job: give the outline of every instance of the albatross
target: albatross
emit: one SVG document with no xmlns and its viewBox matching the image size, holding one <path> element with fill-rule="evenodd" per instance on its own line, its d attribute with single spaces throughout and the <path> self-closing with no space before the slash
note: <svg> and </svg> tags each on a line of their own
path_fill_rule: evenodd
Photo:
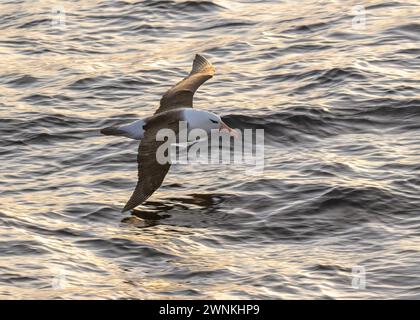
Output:
<svg viewBox="0 0 420 320">
<path fill-rule="evenodd" d="M 122 136 L 137 140 L 140 140 L 137 157 L 138 167 L 138 181 L 134 191 L 122 211 L 123 212 L 133 209 L 148 199 L 161 185 L 172 164 L 168 163 L 161 164 L 157 159 L 156 153 L 159 147 L 165 141 L 159 141 L 155 138 L 160 129 L 170 129 L 179 135 L 179 123 L 182 121 L 186 122 L 188 130 L 197 129 L 201 129 L 208 133 L 215 129 L 227 131 L 231 136 L 237 137 L 236 131 L 224 123 L 219 115 L 209 111 L 193 109 L 193 95 L 200 86 L 214 75 L 215 69 L 211 63 L 198 53 L 193 61 L 191 73 L 182 80 L 169 89 L 161 98 L 159 107 L 153 115 L 133 122 L 127 125 L 107 127 L 101 130 L 103 135 Z"/>
</svg>

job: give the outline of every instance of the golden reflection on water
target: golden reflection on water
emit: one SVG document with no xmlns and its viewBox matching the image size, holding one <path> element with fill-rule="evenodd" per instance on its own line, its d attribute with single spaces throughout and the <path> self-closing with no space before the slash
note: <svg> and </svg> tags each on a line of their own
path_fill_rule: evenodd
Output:
<svg viewBox="0 0 420 320">
<path fill-rule="evenodd" d="M 213 55 L 218 75 L 198 92 L 197 104 L 227 113 L 280 111 L 290 103 L 301 104 L 313 103 L 314 108 L 325 106 L 327 111 L 334 112 L 334 100 L 310 91 L 303 97 L 288 95 L 303 84 L 296 81 L 281 81 L 268 88 L 257 79 L 270 75 L 282 76 L 294 71 L 286 66 L 299 61 L 303 70 L 324 70 L 349 67 L 401 78 L 419 79 L 419 72 L 382 59 L 397 49 L 415 49 L 419 45 L 413 41 L 372 45 L 372 37 L 396 26 L 410 23 L 416 8 L 408 6 L 393 10 L 385 8 L 369 12 L 366 26 L 353 41 L 350 51 L 345 40 L 319 33 L 306 43 L 331 45 L 330 50 L 284 52 L 274 64 L 264 52 L 300 43 L 299 38 L 286 31 L 300 24 L 312 25 L 337 19 L 336 33 L 351 33 L 351 7 L 360 1 L 291 1 L 255 4 L 219 0 L 214 2 L 228 9 L 217 12 L 219 20 L 241 20 L 252 23 L 228 33 L 221 29 L 193 32 L 197 27 L 186 17 L 167 21 L 149 20 L 150 27 L 157 29 L 164 24 L 172 31 L 168 34 L 156 34 L 154 42 L 144 42 L 130 34 L 97 30 L 99 22 L 83 15 L 99 16 L 103 13 L 96 9 L 99 1 L 65 1 L 67 27 L 56 33 L 41 25 L 28 29 L 10 28 L 0 31 L 3 40 L 35 40 L 53 51 L 42 54 L 27 55 L 18 46 L 2 45 L 1 69 L 4 75 L 24 74 L 42 80 L 30 86 L 1 85 L 0 93 L 0 117 L 7 118 L 26 113 L 56 113 L 88 119 L 106 119 L 124 112 L 144 116 L 154 111 L 161 94 L 187 71 L 194 52 L 210 52 L 216 48 L 231 47 L 233 43 L 243 45 L 243 52 L 228 60 L 221 54 Z M 116 211 L 111 221 L 84 222 L 86 212 L 80 215 L 81 223 L 68 208 L 83 203 L 101 203 L 108 208 L 120 207 L 127 198 L 126 187 L 107 195 L 103 187 L 92 187 L 97 180 L 110 181 L 133 180 L 136 162 L 116 172 L 98 172 L 91 168 L 68 168 L 32 181 L 31 175 L 51 165 L 44 162 L 32 163 L 29 157 L 24 165 L 10 161 L 6 164 L 8 171 L 18 176 L 19 184 L 8 177 L 7 193 L 1 197 L 1 214 L 9 224 L 0 235 L 18 241 L 37 241 L 47 252 L 48 264 L 44 255 L 35 254 L 0 257 L 0 267 L 7 270 L 12 264 L 25 270 L 28 278 L 40 279 L 35 284 L 26 286 L 2 285 L 0 293 L 15 292 L 17 298 L 85 297 L 191 298 L 187 291 L 199 286 L 199 297 L 223 299 L 243 297 L 249 292 L 258 297 L 296 298 L 297 294 L 306 297 L 348 297 L 346 289 L 352 281 L 337 284 L 311 267 L 321 264 L 338 268 L 337 274 L 347 274 L 352 267 L 370 257 L 370 253 L 336 250 L 329 248 L 334 239 L 325 238 L 322 245 L 313 246 L 310 241 L 299 244 L 282 243 L 254 246 L 246 242 L 232 245 L 216 243 L 211 245 L 200 243 L 196 238 L 216 239 L 219 232 L 231 232 L 214 228 L 161 225 L 157 228 L 138 228 L 120 223 L 122 216 Z M 392 182 L 380 179 L 381 167 L 387 163 L 370 159 L 369 155 L 341 154 L 331 148 L 329 152 L 287 149 L 281 160 L 270 155 L 270 145 L 267 149 L 268 166 L 263 178 L 305 184 L 327 183 L 333 186 L 391 188 Z M 138 95 L 123 106 L 68 89 L 76 80 L 99 77 L 119 77 L 123 75 L 143 77 L 152 82 L 144 93 L 143 102 Z M 79 243 L 80 239 L 71 233 L 80 232 L 87 241 L 92 231 L 114 240 L 123 239 L 140 246 L 154 248 L 169 256 L 158 261 L 168 267 L 159 266 L 160 272 L 154 275 L 142 265 L 136 268 L 117 254 Z M 82 141 L 57 142 L 54 147 L 30 145 L 21 146 L 38 156 L 44 152 L 55 158 L 62 154 L 71 157 L 88 150 L 104 155 L 108 151 L 99 148 L 108 142 L 105 137 L 91 136 Z M 297 170 L 278 170 L 274 165 L 281 161 L 299 162 L 309 158 L 315 163 L 347 166 L 359 176 L 317 177 L 309 178 Z M 410 164 L 418 157 L 410 145 L 371 135 L 354 139 L 372 139 L 380 153 L 396 155 L 395 164 Z M 54 1 L 37 0 L 18 5 L 0 5 L 3 16 L 27 11 L 49 20 Z M 93 107 L 84 109 L 65 105 L 34 105 L 23 99 L 32 94 L 51 96 L 62 94 Z M 227 178 L 218 171 L 214 176 L 196 174 L 197 181 L 185 182 L 194 191 Z M 63 261 L 67 263 L 65 288 L 53 291 L 49 285 Z M 159 191 L 159 199 L 188 195 L 190 191 L 167 188 Z M 417 239 L 399 241 L 400 249 L 419 250 Z M 198 273 L 186 281 L 169 276 L 177 268 L 183 274 Z M 257 279 L 277 275 L 272 285 L 256 286 Z M 72 50 L 94 50 L 96 54 L 68 53 Z M 179 176 L 167 177 L 166 183 L 178 184 Z M 207 275 L 218 272 L 222 275 L 216 280 Z M 230 176 L 242 182 L 248 178 L 237 175 Z M 125 147 L 136 149 L 136 143 L 127 143 Z M 220 193 L 235 193 L 234 189 L 227 188 Z M 383 1 L 363 1 L 365 6 Z M 364 292 L 353 292 L 350 296 L 364 296 Z M 378 171 L 378 179 L 372 179 L 371 174 Z M 380 229 L 379 225 L 371 224 L 372 230 Z M 262 53 L 246 58 L 253 51 Z M 34 18 L 30 16 L 21 22 L 29 22 Z M 39 185 L 52 187 L 38 190 Z M 257 274 L 263 268 L 267 275 Z M 224 272 L 229 276 L 230 281 L 225 281 Z M 130 109 L 134 104 L 143 108 Z M 338 19 L 346 15 L 345 23 Z M 61 231 L 59 238 L 53 231 Z M 88 35 L 95 39 L 87 42 Z M 301 286 L 293 287 L 298 280 Z"/>
<path fill-rule="evenodd" d="M 290 41 L 284 31 L 296 25 L 296 19 L 304 19 L 306 25 L 312 25 L 323 21 L 322 16 L 314 14 L 322 8 L 325 17 L 349 15 L 349 23 L 352 6 L 359 3 L 355 1 L 346 2 L 344 6 L 342 1 L 308 1 L 303 5 L 296 5 L 295 1 L 261 4 L 257 6 L 252 3 L 240 3 L 229 1 L 217 1 L 216 3 L 231 10 L 222 10 L 219 15 L 226 18 L 236 16 L 248 21 L 269 21 L 269 23 L 259 23 L 249 28 L 256 28 L 251 38 L 243 38 L 243 34 L 229 34 L 212 32 L 211 41 L 206 40 L 210 36 L 203 34 L 202 37 L 185 39 L 181 41 L 176 37 L 165 37 L 160 45 L 138 41 L 133 41 L 132 37 L 114 33 L 108 47 L 102 47 L 103 54 L 71 56 L 64 54 L 47 53 L 33 57 L 17 52 L 12 46 L 2 47 L 2 69 L 5 74 L 23 73 L 42 78 L 55 77 L 48 85 L 37 88 L 37 93 L 49 95 L 83 77 L 92 77 L 111 74 L 118 70 L 130 74 L 134 70 L 154 68 L 158 66 L 164 69 L 170 69 L 177 64 L 181 56 L 184 64 L 191 58 L 185 56 L 185 52 L 204 52 L 214 47 L 220 47 L 233 42 L 243 42 L 257 48 L 262 40 L 267 39 L 261 46 L 275 46 L 280 48 Z M 95 28 L 95 24 L 79 17 L 83 10 L 92 12 L 99 1 L 80 1 L 76 3 L 65 2 L 65 8 L 69 15 L 66 21 L 68 29 L 57 33 L 45 32 L 40 28 L 29 29 L 23 34 L 21 29 L 16 28 L 2 31 L 3 35 L 6 39 L 20 38 L 33 39 L 47 43 L 49 46 L 62 48 L 63 52 L 67 49 L 88 49 L 90 44 L 73 41 L 72 36 L 80 33 L 80 30 L 90 30 Z M 309 62 L 308 66 L 319 70 L 346 65 L 351 61 L 357 63 L 367 57 L 376 57 L 396 49 L 394 42 L 373 47 L 365 44 L 365 40 L 361 39 L 351 50 L 322 50 L 308 54 L 304 52 L 287 54 L 281 59 L 284 65 L 297 60 Z M 397 10 L 381 9 L 368 14 L 366 28 L 358 32 L 363 35 L 371 35 L 378 34 L 396 25 L 410 22 L 411 16 L 416 9 L 410 5 Z M 239 99 L 250 109 L 288 102 L 282 95 L 274 97 L 263 89 L 240 93 L 250 98 Z M 237 64 L 234 60 L 217 67 L 219 78 L 228 76 L 233 68 L 244 74 L 255 75 L 261 74 L 264 61 Z M 368 68 L 400 77 L 414 76 L 415 70 L 406 70 L 390 63 L 378 65 L 369 64 Z M 41 14 L 47 19 L 54 1 L 34 1 L 24 3 L 22 9 Z M 0 103 L 14 103 L 25 95 L 25 90 L 1 86 L 0 91 Z M 13 14 L 20 10 L 15 5 L 3 5 L 3 14 Z M 400 48 L 416 48 L 416 43 L 412 41 L 398 42 Z M 33 106 L 17 102 L 16 109 L 21 112 L 31 110 Z M 282 92 L 287 92 L 295 88 L 289 83 L 282 83 Z M 115 43 L 130 48 L 130 52 L 119 52 L 118 47 L 114 48 Z M 72 70 L 73 75 L 60 78 L 59 74 L 68 68 Z M 331 40 L 320 38 L 313 41 L 328 44 Z M 281 19 L 286 19 L 280 26 L 283 31 L 273 29 L 279 27 L 276 22 Z M 379 3 L 381 1 L 366 1 L 364 5 Z M 232 101 L 236 99 L 234 92 L 230 92 Z M 91 116 L 90 111 L 84 111 L 86 117 Z M 185 20 L 184 25 L 189 26 L 189 22 Z M 256 102 L 247 103 L 250 99 Z M 154 23 L 159 25 L 159 20 Z M 96 111 L 92 116 L 97 116 Z"/>
</svg>

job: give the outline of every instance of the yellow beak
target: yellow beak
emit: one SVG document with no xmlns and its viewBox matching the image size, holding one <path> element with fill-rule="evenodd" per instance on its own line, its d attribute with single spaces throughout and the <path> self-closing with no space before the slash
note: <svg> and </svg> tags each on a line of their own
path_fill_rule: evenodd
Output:
<svg viewBox="0 0 420 320">
<path fill-rule="evenodd" d="M 225 130 L 226 131 L 232 136 L 235 138 L 238 138 L 239 136 L 238 132 L 234 129 L 231 128 L 226 124 L 222 121 L 220 121 L 220 124 L 219 131 Z"/>
</svg>

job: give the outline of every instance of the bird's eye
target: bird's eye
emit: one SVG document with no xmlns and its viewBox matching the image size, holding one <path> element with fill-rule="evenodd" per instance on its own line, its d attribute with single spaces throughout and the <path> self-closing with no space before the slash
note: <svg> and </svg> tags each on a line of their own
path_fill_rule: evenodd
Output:
<svg viewBox="0 0 420 320">
<path fill-rule="evenodd" d="M 218 121 L 211 119 L 210 120 L 211 122 L 217 124 L 218 122 Z"/>
</svg>

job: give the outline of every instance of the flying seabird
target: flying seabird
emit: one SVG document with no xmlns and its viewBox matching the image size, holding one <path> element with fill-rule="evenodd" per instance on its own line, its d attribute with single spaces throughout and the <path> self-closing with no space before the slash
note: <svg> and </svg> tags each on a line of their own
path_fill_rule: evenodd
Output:
<svg viewBox="0 0 420 320">
<path fill-rule="evenodd" d="M 177 134 L 179 133 L 179 121 L 186 121 L 188 130 L 197 129 L 202 129 L 209 133 L 214 129 L 225 130 L 229 132 L 232 136 L 236 136 L 236 131 L 228 126 L 222 121 L 220 116 L 208 111 L 193 109 L 193 97 L 196 90 L 206 81 L 214 75 L 215 70 L 211 63 L 198 53 L 195 57 L 190 74 L 167 91 L 160 100 L 160 105 L 153 116 L 138 120 L 130 124 L 117 127 L 108 127 L 101 130 L 101 133 L 105 135 L 124 136 L 133 139 L 140 140 L 137 159 L 138 165 L 138 182 L 132 195 L 126 204 L 122 211 L 124 212 L 132 209 L 146 201 L 161 185 L 170 167 L 170 163 L 161 164 L 157 161 L 156 152 L 159 147 L 165 141 L 157 141 L 156 135 L 160 129 L 170 129 Z"/>
</svg>

